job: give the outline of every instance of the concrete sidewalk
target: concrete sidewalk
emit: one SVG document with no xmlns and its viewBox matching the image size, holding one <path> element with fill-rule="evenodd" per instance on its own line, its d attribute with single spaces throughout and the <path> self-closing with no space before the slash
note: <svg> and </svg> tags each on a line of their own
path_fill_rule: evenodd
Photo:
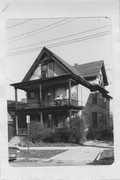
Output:
<svg viewBox="0 0 120 180">
<path fill-rule="evenodd" d="M 103 149 L 104 148 L 88 147 L 87 147 L 82 146 L 78 147 L 70 149 L 69 150 L 62 153 L 53 157 L 48 160 L 49 162 L 52 161 L 56 163 L 70 164 L 74 164 L 78 163 L 83 164 L 87 164 L 93 162 L 99 154 Z"/>
</svg>

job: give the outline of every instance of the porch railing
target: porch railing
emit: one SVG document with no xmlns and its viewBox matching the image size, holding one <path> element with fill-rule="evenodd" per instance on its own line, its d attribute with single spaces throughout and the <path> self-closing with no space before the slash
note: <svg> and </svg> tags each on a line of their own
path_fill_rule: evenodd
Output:
<svg viewBox="0 0 120 180">
<path fill-rule="evenodd" d="M 78 101 L 73 99 L 71 99 L 71 103 L 69 99 L 54 99 L 56 100 L 52 100 L 48 102 L 31 102 L 18 104 L 17 107 L 18 110 L 23 109 L 31 109 L 43 107 L 56 106 L 64 106 L 69 105 L 78 106 Z"/>
<path fill-rule="evenodd" d="M 71 103 L 69 99 L 57 99 L 55 100 L 50 100 L 52 101 L 48 104 L 51 106 L 62 106 L 69 105 L 78 106 L 78 101 L 73 99 L 71 99 Z"/>
<path fill-rule="evenodd" d="M 18 128 L 18 134 L 21 135 L 27 135 L 27 128 Z"/>
</svg>

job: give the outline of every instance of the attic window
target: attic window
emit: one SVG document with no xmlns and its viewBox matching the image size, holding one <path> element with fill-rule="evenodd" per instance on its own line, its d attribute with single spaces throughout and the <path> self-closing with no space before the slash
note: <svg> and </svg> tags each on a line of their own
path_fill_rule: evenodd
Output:
<svg viewBox="0 0 120 180">
<path fill-rule="evenodd" d="M 42 64 L 41 69 L 41 74 L 42 78 L 44 78 L 48 76 L 48 66 L 46 64 Z"/>
</svg>

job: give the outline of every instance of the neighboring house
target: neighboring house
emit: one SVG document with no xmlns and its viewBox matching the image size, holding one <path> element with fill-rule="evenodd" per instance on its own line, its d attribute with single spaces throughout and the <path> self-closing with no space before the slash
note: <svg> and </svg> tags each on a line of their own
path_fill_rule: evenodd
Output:
<svg viewBox="0 0 120 180">
<path fill-rule="evenodd" d="M 104 61 L 102 60 L 98 61 L 97 61 L 84 64 L 80 65 L 79 64 L 75 64 L 74 66 L 82 76 L 85 79 L 92 84 L 96 86 L 100 85 L 99 86 L 103 89 L 100 91 L 98 91 L 98 90 L 91 93 L 90 93 L 89 97 L 86 102 L 85 108 L 83 110 L 83 114 L 89 123 L 89 130 L 93 132 L 100 131 L 104 129 L 108 129 L 111 128 L 110 115 L 110 99 L 112 99 L 112 97 L 107 94 L 109 93 L 105 90 L 105 86 L 108 86 L 108 82 L 105 68 Z"/>
<path fill-rule="evenodd" d="M 15 114 L 16 134 L 21 134 L 26 127 L 26 118 L 28 114 L 31 121 L 39 121 L 41 125 L 41 128 L 50 127 L 54 128 L 69 127 L 69 122 L 70 118 L 74 117 L 77 112 L 82 116 L 90 131 L 99 130 L 108 127 L 109 117 L 109 102 L 111 97 L 108 95 L 108 91 L 105 90 L 105 86 L 108 85 L 107 78 L 103 61 L 94 62 L 83 65 L 78 65 L 72 66 L 63 60 L 52 52 L 46 48 L 43 49 L 27 73 L 22 82 L 16 83 L 11 85 L 15 88 Z M 26 93 L 26 102 L 19 104 L 17 98 L 17 89 L 24 90 Z"/>
</svg>

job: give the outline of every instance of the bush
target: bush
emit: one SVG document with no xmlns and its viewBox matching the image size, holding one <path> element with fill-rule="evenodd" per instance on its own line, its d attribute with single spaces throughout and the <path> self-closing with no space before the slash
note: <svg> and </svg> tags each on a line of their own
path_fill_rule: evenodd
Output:
<svg viewBox="0 0 120 180">
<path fill-rule="evenodd" d="M 44 140 L 47 136 L 48 138 L 52 132 L 52 129 L 48 128 L 42 129 L 40 125 L 40 122 L 34 121 L 35 122 L 31 122 L 30 127 L 30 139 L 34 144 L 37 140 L 37 142 L 40 141 Z"/>
<path fill-rule="evenodd" d="M 54 131 L 43 139 L 44 142 L 54 142 L 52 143 L 59 142 L 69 142 L 69 132 L 70 134 L 69 129 L 65 128 L 57 128 L 55 129 L 54 130 Z"/>
<path fill-rule="evenodd" d="M 104 130 L 100 132 L 100 139 L 104 139 L 108 140 L 109 138 L 109 140 L 113 140 L 113 131 L 106 129 L 104 129 Z"/>
<path fill-rule="evenodd" d="M 12 125 L 8 125 L 8 141 L 10 141 L 10 140 L 15 134 L 15 127 Z"/>
<path fill-rule="evenodd" d="M 37 142 L 41 141 L 46 142 L 56 143 L 56 142 L 73 143 L 80 143 L 81 139 L 83 138 L 83 134 L 84 126 L 83 119 L 81 119 L 77 114 L 75 117 L 70 119 L 70 127 L 68 128 L 58 128 L 54 129 L 50 128 L 46 128 L 42 129 L 40 125 L 40 122 L 35 121 L 30 123 L 30 138 L 33 143 L 37 141 Z"/>
</svg>

